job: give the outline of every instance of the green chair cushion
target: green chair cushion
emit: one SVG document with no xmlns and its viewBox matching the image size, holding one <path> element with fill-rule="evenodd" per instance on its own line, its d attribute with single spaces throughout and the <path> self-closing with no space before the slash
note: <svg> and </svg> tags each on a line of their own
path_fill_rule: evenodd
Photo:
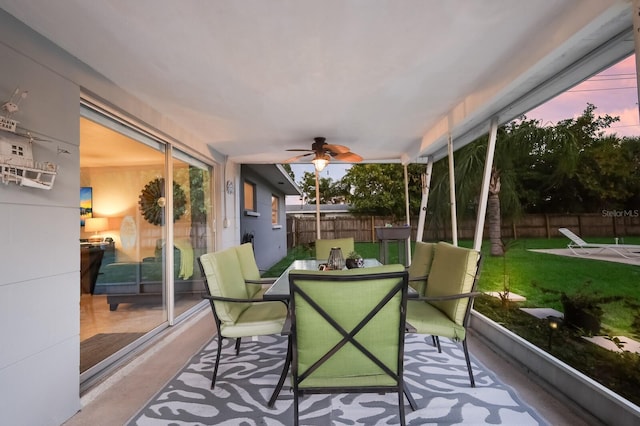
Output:
<svg viewBox="0 0 640 426">
<path fill-rule="evenodd" d="M 260 335 L 275 334 L 281 333 L 287 316 L 287 307 L 283 302 L 273 302 L 251 303 L 238 317 L 235 323 L 221 323 L 221 334 L 227 337 L 233 338 Z"/>
<path fill-rule="evenodd" d="M 407 312 L 406 321 L 416 329 L 415 333 L 422 334 L 427 334 L 446 337 L 456 340 L 464 340 L 466 335 L 466 329 L 461 325 L 457 324 L 453 321 L 444 313 L 434 306 L 419 300 L 409 300 L 407 303 Z"/>
<path fill-rule="evenodd" d="M 230 298 L 245 299 L 249 298 L 243 276 L 242 276 L 240 263 L 235 248 L 231 248 L 217 252 L 204 254 L 200 258 L 207 280 L 207 284 L 211 295 Z M 249 307 L 249 303 L 229 303 L 218 301 L 214 302 L 219 319 L 224 323 L 235 323 L 244 310 Z"/>
<path fill-rule="evenodd" d="M 435 247 L 434 256 L 427 282 L 425 296 L 430 297 L 466 293 L 471 292 L 475 278 L 480 254 L 477 250 L 459 247 L 443 242 L 438 242 Z M 430 302 L 458 325 L 462 326 L 469 298 L 448 301 Z"/>
<path fill-rule="evenodd" d="M 346 281 L 315 281 L 311 278 L 308 280 L 300 279 L 295 282 L 332 317 L 346 330 L 350 330 L 363 319 L 365 313 L 372 309 L 391 288 L 397 283 L 399 278 Z M 352 386 L 393 385 L 394 381 L 385 374 L 382 370 L 351 344 L 347 344 L 335 354 L 301 383 L 299 387 L 332 387 L 345 385 Z M 300 374 L 305 371 L 331 348 L 341 340 L 341 335 L 333 328 L 305 301 L 297 295 L 295 299 L 296 325 L 296 334 L 298 353 L 298 366 Z M 363 344 L 373 353 L 392 371 L 397 371 L 399 343 L 398 336 L 402 329 L 398 312 L 402 295 L 398 293 L 356 336 L 356 340 Z M 325 271 L 320 274 L 342 276 L 374 275 L 386 272 L 404 272 L 404 265 L 385 265 L 370 268 L 334 271 Z M 290 274 L 318 275 L 318 271 L 302 271 L 292 270 Z"/>
<path fill-rule="evenodd" d="M 260 272 L 256 262 L 252 244 L 250 243 L 245 243 L 234 247 L 236 251 L 240 264 L 242 275 L 245 280 L 260 280 L 261 278 Z M 265 291 L 260 284 L 246 283 L 247 291 L 249 298 L 259 298 Z"/>
<path fill-rule="evenodd" d="M 411 263 L 408 270 L 409 274 L 409 284 L 417 291 L 420 296 L 424 296 L 427 282 L 426 276 L 429 274 L 431 268 L 435 246 L 435 243 L 428 243 L 417 241 L 415 244 L 414 252 Z M 414 279 L 424 277 L 426 277 L 417 281 Z"/>
<path fill-rule="evenodd" d="M 346 258 L 350 252 L 354 251 L 354 239 L 351 237 L 347 238 L 333 239 L 320 239 L 315 242 L 316 259 L 324 260 L 328 259 L 330 252 L 331 248 L 336 247 L 340 247 L 344 258 Z"/>
</svg>

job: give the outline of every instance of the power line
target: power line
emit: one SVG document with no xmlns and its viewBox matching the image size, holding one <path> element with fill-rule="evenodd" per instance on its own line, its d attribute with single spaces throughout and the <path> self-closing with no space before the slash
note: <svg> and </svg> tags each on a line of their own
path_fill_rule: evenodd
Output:
<svg viewBox="0 0 640 426">
<path fill-rule="evenodd" d="M 630 77 L 624 77 L 604 78 L 595 78 L 595 77 L 588 80 L 586 80 L 582 83 L 594 82 L 611 81 L 636 80 L 636 76 L 632 76 Z"/>
<path fill-rule="evenodd" d="M 586 92 L 603 91 L 616 90 L 637 89 L 637 87 L 635 86 L 631 86 L 627 87 L 608 88 L 594 89 L 589 89 L 569 90 L 565 92 L 571 92 Z"/>
<path fill-rule="evenodd" d="M 611 74 L 599 74 L 591 78 L 595 78 L 603 76 L 605 77 L 612 76 L 626 76 L 624 75 L 630 76 L 634 76 L 637 74 L 631 73 L 615 73 Z"/>
</svg>

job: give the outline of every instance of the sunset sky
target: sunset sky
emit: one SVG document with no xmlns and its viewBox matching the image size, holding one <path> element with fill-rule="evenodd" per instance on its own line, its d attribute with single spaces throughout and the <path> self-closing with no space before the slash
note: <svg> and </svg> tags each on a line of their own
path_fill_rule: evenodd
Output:
<svg viewBox="0 0 640 426">
<path fill-rule="evenodd" d="M 626 136 L 640 136 L 640 122 L 638 108 L 638 97 L 636 85 L 636 75 L 635 56 L 632 55 L 588 80 L 561 94 L 535 109 L 525 114 L 530 119 L 539 119 L 545 125 L 552 125 L 561 120 L 580 116 L 589 102 L 597 107 L 596 115 L 620 116 L 620 121 L 613 124 L 609 133 L 616 133 L 619 137 Z M 320 175 L 335 180 L 340 179 L 351 164 L 330 164 Z M 292 169 L 295 174 L 296 182 L 300 181 L 305 171 L 313 172 L 313 166 L 309 164 L 292 164 Z"/>
<path fill-rule="evenodd" d="M 545 125 L 549 122 L 554 124 L 560 120 L 580 116 L 589 102 L 597 106 L 596 115 L 602 115 L 619 116 L 621 120 L 612 126 L 611 133 L 615 133 L 619 136 L 640 136 L 640 129 L 638 107 L 638 98 L 636 86 L 636 75 L 635 56 L 633 55 L 568 91 L 560 95 L 526 114 L 527 118 L 533 118 L 540 119 Z"/>
</svg>

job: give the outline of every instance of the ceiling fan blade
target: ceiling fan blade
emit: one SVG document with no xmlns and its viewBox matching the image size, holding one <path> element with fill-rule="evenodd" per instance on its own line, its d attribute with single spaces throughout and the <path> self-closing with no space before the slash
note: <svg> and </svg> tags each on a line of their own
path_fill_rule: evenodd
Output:
<svg viewBox="0 0 640 426">
<path fill-rule="evenodd" d="M 333 155 L 336 154 L 340 154 L 347 153 L 351 150 L 347 147 L 342 145 L 328 144 L 324 144 L 322 148 L 328 151 Z"/>
<path fill-rule="evenodd" d="M 283 164 L 285 164 L 295 162 L 304 157 L 306 157 L 311 155 L 314 153 L 306 153 L 308 154 L 303 154 L 292 157 L 284 161 Z"/>
<path fill-rule="evenodd" d="M 313 150 L 307 149 L 286 149 L 286 151 L 290 151 L 293 152 L 297 151 L 306 152 L 314 152 Z"/>
<path fill-rule="evenodd" d="M 352 152 L 345 152 L 347 153 L 343 153 L 337 154 L 333 156 L 336 160 L 354 163 L 360 162 L 364 159 L 360 156 Z"/>
</svg>

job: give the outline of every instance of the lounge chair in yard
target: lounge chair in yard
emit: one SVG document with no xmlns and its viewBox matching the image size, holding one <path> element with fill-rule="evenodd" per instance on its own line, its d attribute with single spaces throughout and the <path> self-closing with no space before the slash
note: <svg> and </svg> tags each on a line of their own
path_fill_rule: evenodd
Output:
<svg viewBox="0 0 640 426">
<path fill-rule="evenodd" d="M 559 228 L 559 232 L 561 233 L 572 241 L 567 246 L 574 254 L 579 256 L 588 255 L 599 253 L 606 251 L 610 251 L 625 258 L 630 259 L 640 258 L 640 245 L 614 244 L 608 244 L 588 243 L 586 242 L 570 230 L 566 228 Z"/>
</svg>

